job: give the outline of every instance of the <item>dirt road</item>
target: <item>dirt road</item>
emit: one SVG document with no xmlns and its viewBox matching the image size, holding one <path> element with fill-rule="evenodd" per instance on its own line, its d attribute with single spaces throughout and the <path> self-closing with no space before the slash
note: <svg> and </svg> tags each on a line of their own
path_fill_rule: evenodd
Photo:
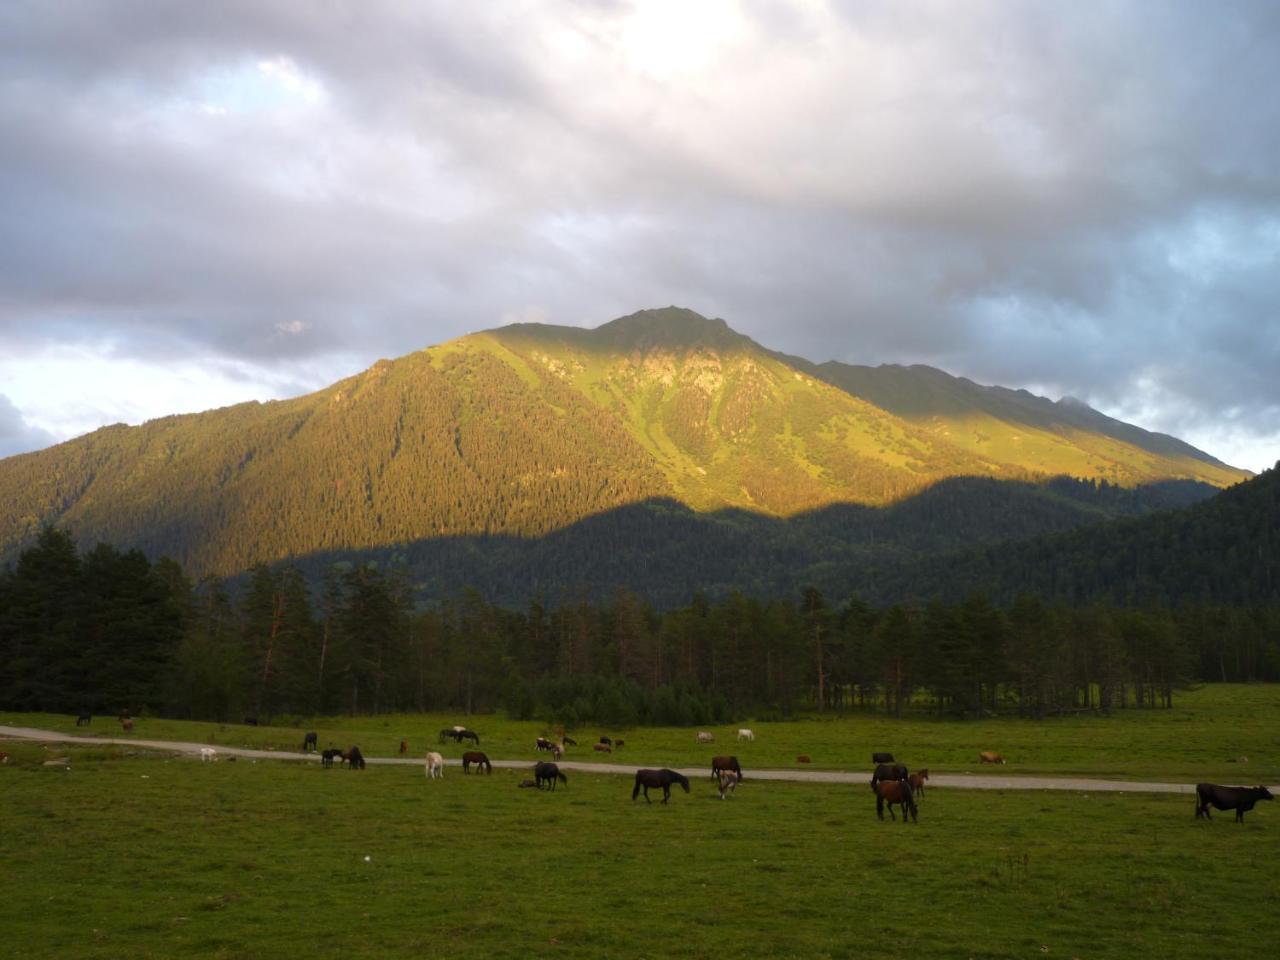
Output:
<svg viewBox="0 0 1280 960">
<path fill-rule="evenodd" d="M 1086 778 L 1003 775 L 931 774 L 928 787 L 997 790 L 1062 790 L 1091 792 L 1194 793 L 1194 784 L 1102 780 Z M 207 743 L 153 740 L 131 737 L 80 736 L 33 728 L 0 726 L 0 738 L 53 742 L 119 745 L 198 756 Z M 865 784 L 869 779 L 869 773 L 819 770 L 781 770 L 749 769 L 746 773 L 747 780 L 771 780 L 820 783 Z M 318 761 L 318 754 L 215 746 L 219 755 L 272 760 Z M 632 776 L 639 766 L 564 760 L 559 763 L 564 770 Z M 421 757 L 386 758 L 367 757 L 368 764 L 423 766 Z M 493 767 L 529 770 L 534 761 L 494 760 Z M 691 777 L 708 775 L 709 767 L 678 768 L 682 774 Z M 447 758 L 446 765 L 458 766 L 460 761 Z"/>
</svg>

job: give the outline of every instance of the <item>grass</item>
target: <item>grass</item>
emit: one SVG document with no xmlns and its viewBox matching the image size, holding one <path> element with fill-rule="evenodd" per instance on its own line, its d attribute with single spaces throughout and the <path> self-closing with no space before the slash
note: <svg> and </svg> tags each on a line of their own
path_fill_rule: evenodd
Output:
<svg viewBox="0 0 1280 960">
<path fill-rule="evenodd" d="M 575 774 L 554 794 L 515 788 L 520 772 L 464 777 L 454 768 L 430 783 L 416 767 L 371 767 L 363 773 L 276 761 L 207 763 L 126 748 L 9 743 L 12 763 L 0 768 L 0 858 L 7 882 L 0 903 L 0 927 L 26 958 L 529 957 L 854 957 L 1191 957 L 1270 954 L 1280 930 L 1274 865 L 1280 852 L 1280 811 L 1262 803 L 1240 827 L 1221 814 L 1211 823 L 1194 820 L 1190 797 L 1026 792 L 929 791 L 916 825 L 878 822 L 866 788 L 748 781 L 725 803 L 703 779 L 665 805 L 630 801 L 630 782 L 616 776 Z M 69 756 L 70 769 L 42 765 L 51 756 Z"/>
<path fill-rule="evenodd" d="M 1089 715 L 1036 722 L 1009 718 L 962 722 L 922 718 L 894 720 L 877 713 L 770 723 L 744 722 L 756 732 L 755 743 L 736 741 L 737 724 L 705 727 L 717 737 L 714 747 L 696 745 L 691 728 L 616 729 L 600 725 L 572 731 L 580 746 L 570 749 L 567 759 L 691 767 L 706 766 L 714 753 L 735 753 L 745 768 L 798 768 L 796 756 L 809 755 L 814 769 L 866 770 L 872 751 L 889 750 L 914 768 L 926 767 L 933 772 L 1096 776 L 1104 778 L 1188 782 L 1280 783 L 1280 685 L 1216 685 L 1176 695 L 1174 710 L 1121 710 L 1106 718 Z M 464 721 L 480 733 L 482 749 L 494 759 L 534 759 L 533 739 L 552 730 L 546 723 L 513 721 L 500 716 L 412 715 L 312 719 L 286 726 L 224 725 L 146 717 L 136 720 L 134 737 L 299 751 L 305 730 L 317 730 L 320 746 L 358 744 L 367 756 L 395 755 L 401 739 L 407 739 L 413 756 L 438 747 L 438 730 Z M 75 733 L 121 736 L 120 724 L 111 717 L 96 717 L 91 728 L 75 728 L 73 716 L 43 714 L 0 714 L 0 724 L 32 726 Z M 588 746 L 602 734 L 625 738 L 627 746 L 609 756 L 594 753 Z M 1009 765 L 995 769 L 977 764 L 980 750 L 999 750 Z M 450 742 L 441 752 L 456 758 L 460 750 Z"/>
</svg>

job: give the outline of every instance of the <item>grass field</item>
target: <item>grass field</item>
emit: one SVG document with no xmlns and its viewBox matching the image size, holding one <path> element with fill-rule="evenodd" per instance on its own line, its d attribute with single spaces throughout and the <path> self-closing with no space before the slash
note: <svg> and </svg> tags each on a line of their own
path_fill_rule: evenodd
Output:
<svg viewBox="0 0 1280 960">
<path fill-rule="evenodd" d="M 6 743 L 12 762 L 0 769 L 0 858 L 5 876 L 0 917 L 6 947 L 27 958 L 528 957 L 1059 957 L 1108 958 L 1272 955 L 1279 936 L 1280 808 L 1262 803 L 1240 827 L 1225 815 L 1196 822 L 1190 797 L 933 790 L 922 800 L 919 824 L 878 822 L 867 788 L 747 781 L 729 801 L 720 802 L 708 780 L 694 781 L 691 795 L 676 791 L 670 805 L 633 803 L 626 777 L 575 774 L 555 794 L 517 789 L 518 772 L 466 777 L 451 767 L 443 780 L 427 781 L 417 767 L 371 767 L 363 773 L 284 761 L 215 763 L 123 748 Z M 42 765 L 53 756 L 70 757 L 70 769 Z"/>
<path fill-rule="evenodd" d="M 614 729 L 596 725 L 572 731 L 579 744 L 566 758 L 671 766 L 704 766 L 715 753 L 736 753 L 745 768 L 796 767 L 797 755 L 810 755 L 815 769 L 866 770 L 871 751 L 889 750 L 915 768 L 926 767 L 935 772 L 985 772 L 976 762 L 980 750 L 997 750 L 1009 761 L 998 773 L 1075 775 L 1144 780 L 1280 783 L 1280 685 L 1218 685 L 1177 694 L 1173 710 L 1121 710 L 1107 718 L 1089 715 L 1036 722 L 1007 718 L 968 722 L 927 719 L 894 720 L 879 714 L 851 713 L 842 718 L 804 719 L 775 723 L 744 722 L 757 733 L 753 743 L 735 741 L 737 725 L 707 727 L 716 737 L 715 747 L 699 746 L 689 728 Z M 551 730 L 547 723 L 510 721 L 500 716 L 394 715 L 351 718 L 323 718 L 277 727 L 208 724 L 143 717 L 136 721 L 134 737 L 298 751 L 305 730 L 317 730 L 321 747 L 359 745 L 367 756 L 394 755 L 401 739 L 407 739 L 413 756 L 438 747 L 438 730 L 463 721 L 481 734 L 481 748 L 494 759 L 534 759 L 534 738 Z M 114 717 L 96 717 L 91 728 L 75 728 L 73 716 L 39 714 L 0 714 L 0 723 L 118 737 L 122 731 Z M 627 746 L 610 757 L 593 753 L 589 745 L 602 734 L 625 738 Z M 450 743 L 442 749 L 446 756 L 459 756 L 459 748 Z"/>
</svg>

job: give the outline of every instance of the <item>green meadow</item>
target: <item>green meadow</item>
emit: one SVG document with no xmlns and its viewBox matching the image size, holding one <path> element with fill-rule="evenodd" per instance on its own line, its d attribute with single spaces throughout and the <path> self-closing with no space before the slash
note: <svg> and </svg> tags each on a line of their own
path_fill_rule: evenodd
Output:
<svg viewBox="0 0 1280 960">
<path fill-rule="evenodd" d="M 417 766 L 370 766 L 364 773 L 290 761 L 207 762 L 128 747 L 8 742 L 11 762 L 0 769 L 0 856 L 5 878 L 0 924 L 8 948 L 27 958 L 556 957 L 1106 957 L 1271 955 L 1279 934 L 1280 809 L 1262 803 L 1240 826 L 1221 813 L 1211 822 L 1196 821 L 1190 796 L 929 790 L 916 824 L 879 822 L 866 787 L 746 781 L 731 800 L 720 801 L 707 778 L 665 805 L 631 801 L 629 777 L 575 773 L 554 793 L 518 788 L 521 771 L 467 777 L 450 767 L 442 780 L 428 781 Z M 69 757 L 69 768 L 43 765 L 52 757 Z"/>
</svg>

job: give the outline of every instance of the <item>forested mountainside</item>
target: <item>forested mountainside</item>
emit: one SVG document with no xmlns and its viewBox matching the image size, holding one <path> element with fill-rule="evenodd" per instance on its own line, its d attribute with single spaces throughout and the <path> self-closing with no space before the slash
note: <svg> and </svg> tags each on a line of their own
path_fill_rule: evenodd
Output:
<svg viewBox="0 0 1280 960">
<path fill-rule="evenodd" d="M 137 427 L 113 426 L 52 448 L 0 461 L 0 562 L 11 560 L 47 523 L 66 527 L 83 546 L 100 541 L 138 546 L 151 556 L 169 555 L 193 575 L 238 573 L 259 562 L 314 556 L 341 557 L 372 550 L 433 557 L 439 543 L 482 549 L 496 543 L 593 531 L 608 535 L 612 519 L 664 501 L 696 527 L 717 511 L 744 511 L 705 521 L 763 536 L 831 508 L 889 507 L 952 477 L 1034 481 L 1058 472 L 1125 485 L 1187 480 L 1222 488 L 1248 476 L 1170 439 L 1126 441 L 1120 428 L 1090 433 L 1077 410 L 1055 422 L 1047 408 L 1025 416 L 974 408 L 992 442 L 982 443 L 916 412 L 907 417 L 841 387 L 835 375 L 772 353 L 717 321 L 674 308 L 637 313 L 592 330 L 522 324 L 461 338 L 372 368 L 306 397 L 159 419 Z M 1056 455 L 1023 456 L 1021 443 L 995 433 L 1009 429 L 1053 447 Z M 1074 523 L 1116 515 L 1104 499 L 1075 513 Z M 790 546 L 752 541 L 751 550 L 787 556 Z M 1063 528 L 1055 523 L 1034 530 L 1029 516 L 1008 520 L 1024 533 Z M 934 545 L 954 535 L 939 528 L 923 539 Z M 1044 513 L 1058 509 L 1047 487 L 1028 485 L 1048 498 Z M 953 424 L 965 420 L 957 400 L 947 410 Z M 434 574 L 421 568 L 412 577 L 421 585 Z"/>
<path fill-rule="evenodd" d="M 1003 602 L 1024 593 L 1066 603 L 1166 604 L 1280 605 L 1280 470 L 1275 468 L 1189 508 L 988 547 L 890 562 L 875 575 L 873 597 L 956 599 L 976 589 Z"/>
</svg>

